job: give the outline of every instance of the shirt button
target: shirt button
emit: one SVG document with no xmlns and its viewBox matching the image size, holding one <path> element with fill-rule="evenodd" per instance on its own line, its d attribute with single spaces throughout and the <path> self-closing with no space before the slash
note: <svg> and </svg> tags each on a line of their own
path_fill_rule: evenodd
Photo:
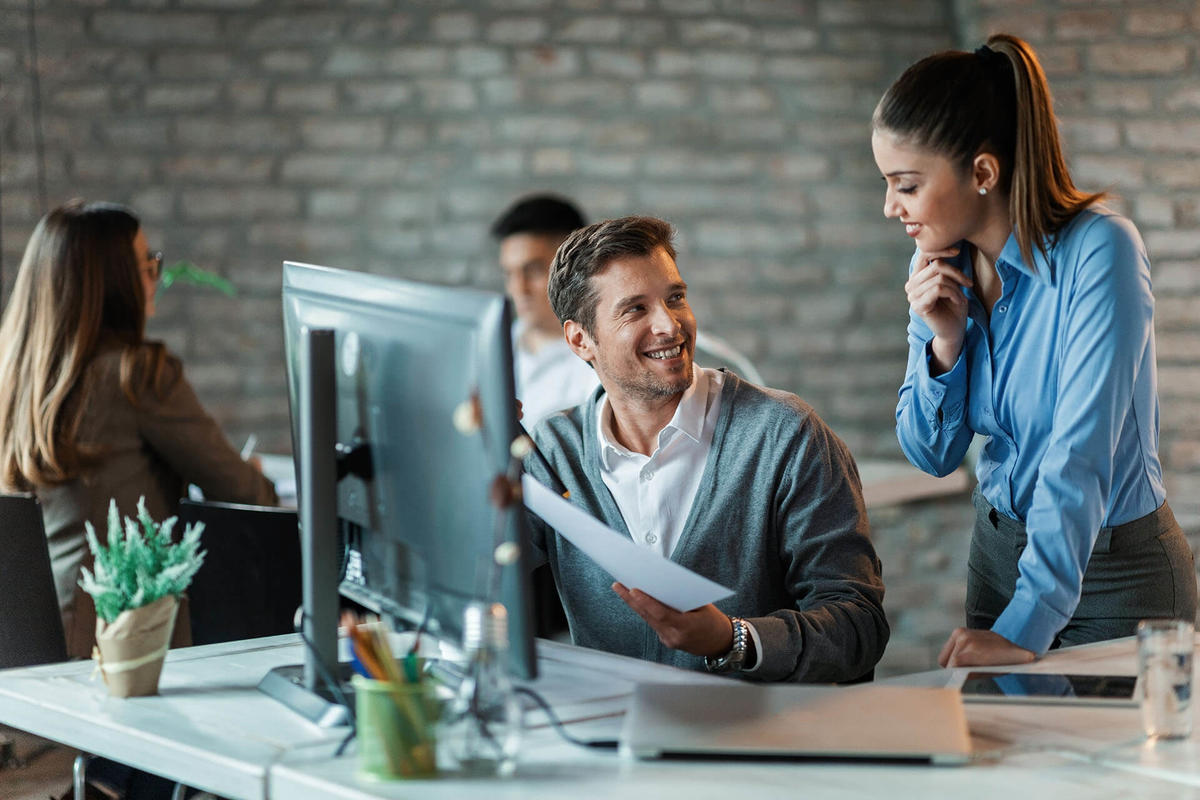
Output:
<svg viewBox="0 0 1200 800">
<path fill-rule="evenodd" d="M 1002 313 L 1006 312 L 1007 308 L 1007 306 L 1005 305 L 1001 305 L 997 307 L 997 311 L 1001 313 Z"/>
<path fill-rule="evenodd" d="M 645 540 L 647 544 L 653 545 L 658 541 L 658 537 L 653 533 L 650 533 L 645 536 Z"/>
<path fill-rule="evenodd" d="M 641 476 L 642 480 L 646 481 L 650 481 L 654 476 L 654 471 L 649 469 L 642 471 Z"/>
</svg>

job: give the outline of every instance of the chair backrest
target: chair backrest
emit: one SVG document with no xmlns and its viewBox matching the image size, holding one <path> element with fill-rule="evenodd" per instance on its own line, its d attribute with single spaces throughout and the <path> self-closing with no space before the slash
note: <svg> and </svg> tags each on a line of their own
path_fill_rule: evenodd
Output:
<svg viewBox="0 0 1200 800">
<path fill-rule="evenodd" d="M 193 644 L 197 645 L 259 637 L 292 632 L 295 612 L 301 601 L 301 553 L 296 510 L 184 500 L 180 502 L 178 532 L 187 524 L 203 521 L 205 528 L 201 537 L 201 549 L 206 552 L 205 560 L 188 589 Z"/>
<path fill-rule="evenodd" d="M 761 386 L 766 385 L 761 374 L 750 360 L 727 342 L 715 336 L 702 332 L 697 332 L 694 358 L 698 365 L 712 368 L 729 367 L 743 379 Z"/>
<path fill-rule="evenodd" d="M 65 661 L 68 656 L 40 505 L 34 495 L 0 495 L 0 669 Z"/>
</svg>

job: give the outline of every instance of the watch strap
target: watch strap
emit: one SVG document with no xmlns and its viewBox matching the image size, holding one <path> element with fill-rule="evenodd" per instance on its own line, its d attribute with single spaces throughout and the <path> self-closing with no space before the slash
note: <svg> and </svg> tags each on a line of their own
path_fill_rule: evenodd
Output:
<svg viewBox="0 0 1200 800">
<path fill-rule="evenodd" d="M 731 648 L 727 653 L 717 657 L 706 656 L 704 660 L 706 669 L 711 672 L 724 673 L 740 671 L 744 665 L 748 647 L 749 631 L 746 621 L 739 617 L 730 617 L 733 630 L 733 640 Z"/>
</svg>

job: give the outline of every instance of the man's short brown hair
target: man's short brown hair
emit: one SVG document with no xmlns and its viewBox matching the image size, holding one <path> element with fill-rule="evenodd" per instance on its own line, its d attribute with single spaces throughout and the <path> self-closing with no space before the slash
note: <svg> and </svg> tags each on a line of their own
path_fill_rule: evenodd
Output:
<svg viewBox="0 0 1200 800">
<path fill-rule="evenodd" d="M 573 319 L 594 337 L 594 323 L 598 299 L 590 279 L 607 267 L 614 260 L 623 256 L 649 256 L 661 246 L 674 261 L 676 254 L 673 244 L 674 228 L 664 220 L 646 216 L 630 216 L 600 222 L 579 229 L 569 235 L 559 247 L 551 264 L 548 291 L 551 305 L 561 324 Z"/>
</svg>

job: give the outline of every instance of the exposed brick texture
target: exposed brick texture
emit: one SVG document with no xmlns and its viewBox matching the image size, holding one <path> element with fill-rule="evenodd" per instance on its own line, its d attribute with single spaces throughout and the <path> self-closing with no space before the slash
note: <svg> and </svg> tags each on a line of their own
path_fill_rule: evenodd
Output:
<svg viewBox="0 0 1200 800">
<path fill-rule="evenodd" d="M 1077 180 L 1086 188 L 1112 188 L 1142 230 L 1154 259 L 1159 311 L 1163 449 L 1172 502 L 1191 532 L 1200 531 L 1200 444 L 1197 252 L 1200 248 L 1200 15 L 1193 0 L 1128 0 L 1096 4 L 1049 0 L 797 0 L 788 3 L 741 0 L 457 0 L 328 4 L 221 0 L 38 0 L 36 7 L 47 202 L 80 196 L 129 202 L 141 211 L 152 243 L 225 274 L 242 288 L 235 300 L 179 286 L 162 293 L 151 331 L 181 353 L 202 397 L 236 440 L 256 431 L 267 450 L 289 446 L 278 297 L 280 262 L 287 258 L 413 277 L 500 288 L 486 225 L 507 201 L 525 191 L 548 189 L 574 195 L 592 219 L 638 212 L 663 216 L 677 224 L 682 265 L 704 327 L 744 348 L 772 384 L 799 392 L 823 414 L 859 457 L 899 457 L 890 417 L 905 358 L 903 282 L 910 242 L 881 214 L 882 191 L 869 151 L 869 115 L 882 90 L 911 60 L 945 46 L 975 47 L 987 32 L 1003 28 L 1030 38 L 1044 57 Z M 925 666 L 933 643 L 958 621 L 969 511 L 959 497 L 952 511 L 935 508 L 877 517 L 901 666 Z M 0 115 L 3 287 L 7 294 L 25 241 L 40 212 L 26 2 L 0 3 Z"/>
</svg>

